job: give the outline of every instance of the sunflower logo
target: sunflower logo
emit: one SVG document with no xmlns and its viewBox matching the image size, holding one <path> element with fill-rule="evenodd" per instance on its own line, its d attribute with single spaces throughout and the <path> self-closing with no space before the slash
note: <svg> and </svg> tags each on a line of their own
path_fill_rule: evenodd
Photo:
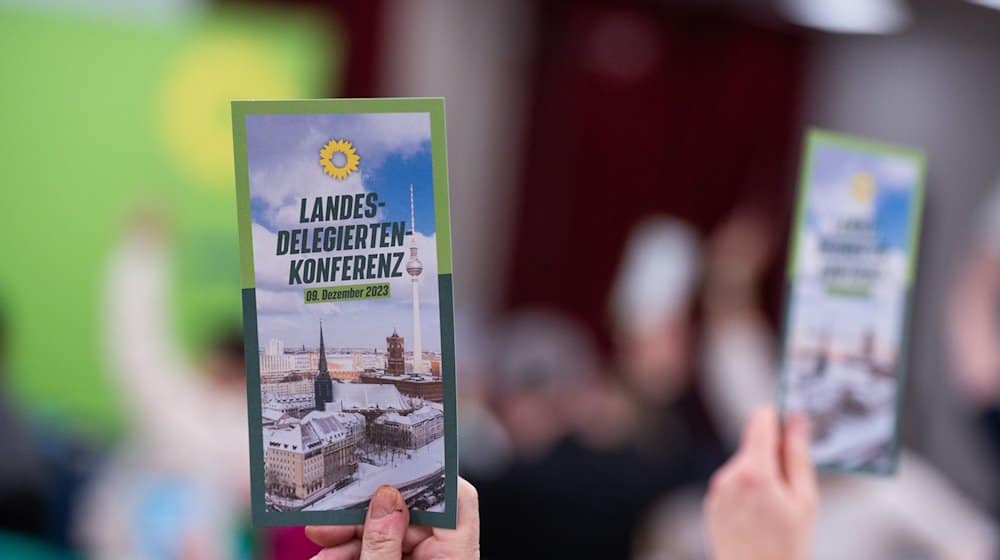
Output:
<svg viewBox="0 0 1000 560">
<path fill-rule="evenodd" d="M 351 143 L 345 139 L 335 139 L 326 143 L 320 151 L 320 158 L 319 162 L 324 172 L 332 178 L 340 181 L 344 180 L 352 173 L 359 169 L 360 157 Z"/>
<path fill-rule="evenodd" d="M 876 185 L 874 177 L 869 172 L 860 172 L 853 177 L 851 184 L 851 191 L 853 199 L 859 203 L 866 204 L 870 204 L 875 195 Z"/>
</svg>

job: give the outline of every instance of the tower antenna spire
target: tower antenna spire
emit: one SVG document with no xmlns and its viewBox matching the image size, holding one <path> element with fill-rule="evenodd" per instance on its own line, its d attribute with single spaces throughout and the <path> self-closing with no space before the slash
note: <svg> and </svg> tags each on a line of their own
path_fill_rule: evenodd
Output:
<svg viewBox="0 0 1000 560">
<path fill-rule="evenodd" d="M 411 244 L 415 245 L 416 227 L 415 220 L 414 197 L 413 191 L 413 187 L 412 182 L 409 186 L 410 205 L 411 213 Z"/>
<path fill-rule="evenodd" d="M 422 356 L 418 281 L 423 269 L 423 266 L 417 254 L 415 218 L 413 187 L 412 182 L 409 186 L 410 192 L 411 220 L 411 237 L 410 256 L 405 268 L 411 279 L 413 314 L 413 373 L 421 373 L 425 370 Z"/>
</svg>

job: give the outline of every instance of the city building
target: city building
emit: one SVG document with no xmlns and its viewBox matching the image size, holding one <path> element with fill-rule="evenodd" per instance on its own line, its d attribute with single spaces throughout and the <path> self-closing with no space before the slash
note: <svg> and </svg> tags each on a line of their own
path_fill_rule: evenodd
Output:
<svg viewBox="0 0 1000 560">
<path fill-rule="evenodd" d="M 351 412 L 363 413 L 370 421 L 386 412 L 411 412 L 413 408 L 408 399 L 404 398 L 397 388 L 388 384 L 339 383 L 332 386 L 332 397 L 330 403 L 325 407 L 328 411 Z"/>
<path fill-rule="evenodd" d="M 359 381 L 366 384 L 388 384 L 397 388 L 399 392 L 407 396 L 419 398 L 428 401 L 439 403 L 443 403 L 443 385 L 440 377 L 431 375 L 395 375 L 372 373 L 360 374 Z"/>
<path fill-rule="evenodd" d="M 297 350 L 293 353 L 289 354 L 292 358 L 293 363 L 292 368 L 292 372 L 314 372 L 318 367 L 318 353 L 310 352 L 303 349 L 301 350 Z"/>
<path fill-rule="evenodd" d="M 444 430 L 444 419 L 442 409 L 432 406 L 425 406 L 407 414 L 392 412 L 384 414 L 372 422 L 369 431 L 370 442 L 380 445 L 397 448 L 410 449 L 417 449 L 443 436 Z"/>
<path fill-rule="evenodd" d="M 314 388 L 314 381 L 306 379 L 300 379 L 292 381 L 283 380 L 281 381 L 261 384 L 261 388 L 262 396 L 265 401 L 272 397 L 279 399 L 290 397 L 307 396 L 312 397 Z"/>
<path fill-rule="evenodd" d="M 286 411 L 280 409 L 267 406 L 262 407 L 262 426 L 266 428 L 271 427 L 290 418 Z"/>
<path fill-rule="evenodd" d="M 262 348 L 259 357 L 260 375 L 263 382 L 271 382 L 279 380 L 292 372 L 294 365 L 294 358 L 290 355 L 284 354 L 284 344 L 279 340 L 271 339 L 266 346 Z"/>
<path fill-rule="evenodd" d="M 259 359 L 261 381 L 270 382 L 277 381 L 293 372 L 294 365 L 294 360 L 292 356 L 288 355 L 278 355 L 260 354 Z"/>
<path fill-rule="evenodd" d="M 277 397 L 272 395 L 265 398 L 262 403 L 264 407 L 283 412 L 289 415 L 297 418 L 302 416 L 309 411 L 314 410 L 315 406 L 315 402 L 312 391 L 306 394 Z"/>
<path fill-rule="evenodd" d="M 322 411 L 313 411 L 300 420 L 286 420 L 265 431 L 265 485 L 268 493 L 278 497 L 297 500 L 306 500 L 351 481 L 357 469 L 358 460 L 356 450 L 365 433 L 365 418 L 359 414 Z"/>
<path fill-rule="evenodd" d="M 405 374 L 404 337 L 399 336 L 394 328 L 392 335 L 386 338 L 387 346 L 387 353 L 386 372 L 393 374 Z"/>
<path fill-rule="evenodd" d="M 377 349 L 367 349 L 360 353 L 360 357 L 358 365 L 358 372 L 372 372 L 385 369 L 387 357 L 384 352 L 380 351 Z"/>
<path fill-rule="evenodd" d="M 271 338 L 268 343 L 265 350 L 265 354 L 273 356 L 279 356 L 284 355 L 284 346 L 283 341 L 277 339 Z"/>
</svg>

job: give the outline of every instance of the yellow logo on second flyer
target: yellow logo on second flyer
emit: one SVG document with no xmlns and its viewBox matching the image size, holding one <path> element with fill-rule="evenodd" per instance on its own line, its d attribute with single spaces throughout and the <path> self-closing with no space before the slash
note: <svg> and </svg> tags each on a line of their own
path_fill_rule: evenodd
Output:
<svg viewBox="0 0 1000 560">
<path fill-rule="evenodd" d="M 876 189 L 876 185 L 874 177 L 869 172 L 860 172 L 853 177 L 851 185 L 851 191 L 853 199 L 857 202 L 864 204 L 870 204 L 874 197 Z"/>
<path fill-rule="evenodd" d="M 342 181 L 359 169 L 360 157 L 350 141 L 343 139 L 334 139 L 326 143 L 320 151 L 320 164 L 327 175 L 336 180 Z"/>
</svg>

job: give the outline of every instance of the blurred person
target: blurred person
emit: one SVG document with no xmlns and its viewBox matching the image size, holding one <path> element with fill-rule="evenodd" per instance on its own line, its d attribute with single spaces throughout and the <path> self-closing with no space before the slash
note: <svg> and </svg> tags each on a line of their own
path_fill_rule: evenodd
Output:
<svg viewBox="0 0 1000 560">
<path fill-rule="evenodd" d="M 458 481 L 457 522 L 455 530 L 409 525 L 409 512 L 401 494 L 395 488 L 385 485 L 378 488 L 373 496 L 363 525 L 353 526 L 310 526 L 305 529 L 310 539 L 325 548 L 312 560 L 342 560 L 359 558 L 363 560 L 439 559 L 458 560 L 478 560 L 480 556 L 479 534 L 480 530 L 478 497 L 475 487 L 460 477 Z"/>
<path fill-rule="evenodd" d="M 574 324 L 551 323 L 565 334 L 554 336 L 528 329 L 524 347 L 505 343 L 499 336 L 499 348 L 521 363 L 545 365 L 519 368 L 521 386 L 553 387 L 555 392 L 535 391 L 527 402 L 504 402 L 511 394 L 501 391 L 496 398 L 501 423 L 509 429 L 516 449 L 519 441 L 531 443 L 535 453 L 522 454 L 495 480 L 474 480 L 482 498 L 483 550 L 488 557 L 551 558 L 619 558 L 628 554 L 633 533 L 649 507 L 677 488 L 706 479 L 722 458 L 721 449 L 704 413 L 695 386 L 687 336 L 691 327 L 690 306 L 696 275 L 697 247 L 692 235 L 681 223 L 665 218 L 653 218 L 638 227 L 626 250 L 619 281 L 611 292 L 611 310 L 615 323 L 619 367 L 604 371 L 594 354 L 590 335 L 570 336 L 570 332 L 584 333 Z M 509 536 L 513 530 L 571 534 L 580 527 L 602 527 L 584 541 L 538 542 L 527 550 Z"/>
<path fill-rule="evenodd" d="M 458 385 L 458 416 L 463 419 L 458 426 L 459 462 L 463 473 L 475 480 L 493 479 L 500 475 L 520 453 L 515 449 L 511 434 L 499 418 L 503 396 L 520 390 L 516 381 L 521 376 L 509 370 L 502 348 L 516 344 L 512 334 L 519 330 L 512 325 L 520 322 L 537 323 L 531 319 L 517 319 L 525 315 L 538 316 L 543 323 L 548 313 L 540 310 L 520 313 L 505 321 L 489 337 L 480 322 L 456 309 L 456 335 L 461 337 L 455 364 L 461 381 Z"/>
<path fill-rule="evenodd" d="M 933 468 L 914 455 L 904 452 L 900 458 L 899 474 L 891 480 L 862 475 L 823 474 L 819 480 L 821 504 L 816 516 L 814 544 L 809 558 L 815 560 L 909 560 L 915 558 L 931 560 L 993 560 L 999 551 L 997 535 L 988 518 L 944 480 Z M 638 533 L 634 557 L 640 560 L 703 560 L 711 558 L 702 537 L 704 529 L 701 513 L 701 488 L 693 488 L 674 494 L 653 509 L 646 523 Z"/>
<path fill-rule="evenodd" d="M 249 496 L 248 442 L 246 435 L 245 374 L 242 338 L 238 331 L 221 336 L 200 366 L 188 364 L 177 344 L 170 324 L 168 240 L 160 215 L 142 213 L 112 257 L 105 300 L 106 312 L 104 327 L 110 365 L 121 390 L 127 424 L 131 429 L 127 443 L 93 488 L 88 504 L 79 518 L 79 534 L 88 556 L 105 559 L 230 559 L 242 556 L 237 540 Z"/>
<path fill-rule="evenodd" d="M 703 406 L 701 382 L 695 351 L 695 295 L 701 279 L 701 246 L 697 235 L 682 221 L 663 215 L 653 215 L 639 222 L 629 235 L 609 298 L 616 364 L 624 390 L 629 395 L 632 409 L 639 415 L 634 436 L 649 453 L 672 454 L 682 449 L 690 459 L 686 467 L 693 476 L 707 476 L 722 458 L 715 431 Z"/>
<path fill-rule="evenodd" d="M 995 463 L 1000 467 L 1000 179 L 984 206 L 979 228 L 971 250 L 959 272 L 949 303 L 947 332 L 948 332 L 956 384 L 964 395 L 978 407 L 983 430 L 993 443 Z M 996 503 L 1000 507 L 1000 499 Z"/>
<path fill-rule="evenodd" d="M 0 463 L 0 558 L 63 558 L 71 555 L 70 524 L 81 490 L 93 474 L 99 453 L 90 441 L 72 430 L 33 418 L 30 410 L 15 403 L 9 394 L 6 385 L 8 325 L 0 308 L 0 424 L 4 426 L 0 440 L 6 455 Z"/>
<path fill-rule="evenodd" d="M 549 310 L 535 309 L 520 311 L 510 316 L 498 330 L 494 344 L 493 363 L 495 381 L 493 388 L 497 396 L 493 407 L 509 441 L 511 457 L 530 461 L 542 456 L 571 431 L 571 419 L 579 392 L 595 378 L 598 368 L 593 342 L 579 324 L 568 317 Z"/>
<path fill-rule="evenodd" d="M 641 221 L 630 234 L 610 296 L 614 340 L 622 371 L 628 382 L 642 398 L 658 403 L 667 402 L 682 393 L 691 381 L 688 345 L 691 338 L 689 315 L 693 291 L 699 276 L 699 250 L 697 238 L 690 228 L 681 222 L 668 217 L 658 216 Z"/>
<path fill-rule="evenodd" d="M 8 323 L 0 308 L 0 425 L 4 426 L 0 434 L 0 445 L 5 451 L 4 459 L 0 463 L 0 531 L 17 533 L 38 538 L 45 537 L 45 481 L 42 475 L 42 460 L 32 434 L 23 419 L 23 413 L 9 398 L 6 383 Z"/>
<path fill-rule="evenodd" d="M 750 411 L 773 401 L 777 387 L 772 372 L 776 345 L 758 293 L 764 274 L 773 261 L 774 235 L 762 216 L 752 211 L 738 210 L 715 231 L 709 240 L 706 262 L 705 288 L 702 299 L 704 311 L 704 329 L 700 359 L 705 370 L 702 385 L 706 400 L 716 424 L 729 445 L 735 446 Z"/>
<path fill-rule="evenodd" d="M 831 473 L 820 478 L 819 485 L 823 497 L 816 524 L 815 544 L 811 557 L 817 560 L 849 558 L 856 560 L 879 560 L 912 558 L 989 560 L 998 552 L 998 535 L 986 516 L 925 461 L 904 450 L 900 458 L 899 473 L 893 479 Z M 737 445 L 742 427 L 757 407 L 773 401 L 777 393 L 776 343 L 759 308 L 756 282 L 767 261 L 766 225 L 747 216 L 736 217 L 717 233 L 710 244 L 707 286 L 705 293 L 706 320 L 704 385 L 709 408 L 727 443 Z M 656 507 L 638 541 L 638 558 L 662 560 L 698 560 L 708 557 L 701 535 L 700 506 L 693 490 L 672 496 Z"/>
</svg>

